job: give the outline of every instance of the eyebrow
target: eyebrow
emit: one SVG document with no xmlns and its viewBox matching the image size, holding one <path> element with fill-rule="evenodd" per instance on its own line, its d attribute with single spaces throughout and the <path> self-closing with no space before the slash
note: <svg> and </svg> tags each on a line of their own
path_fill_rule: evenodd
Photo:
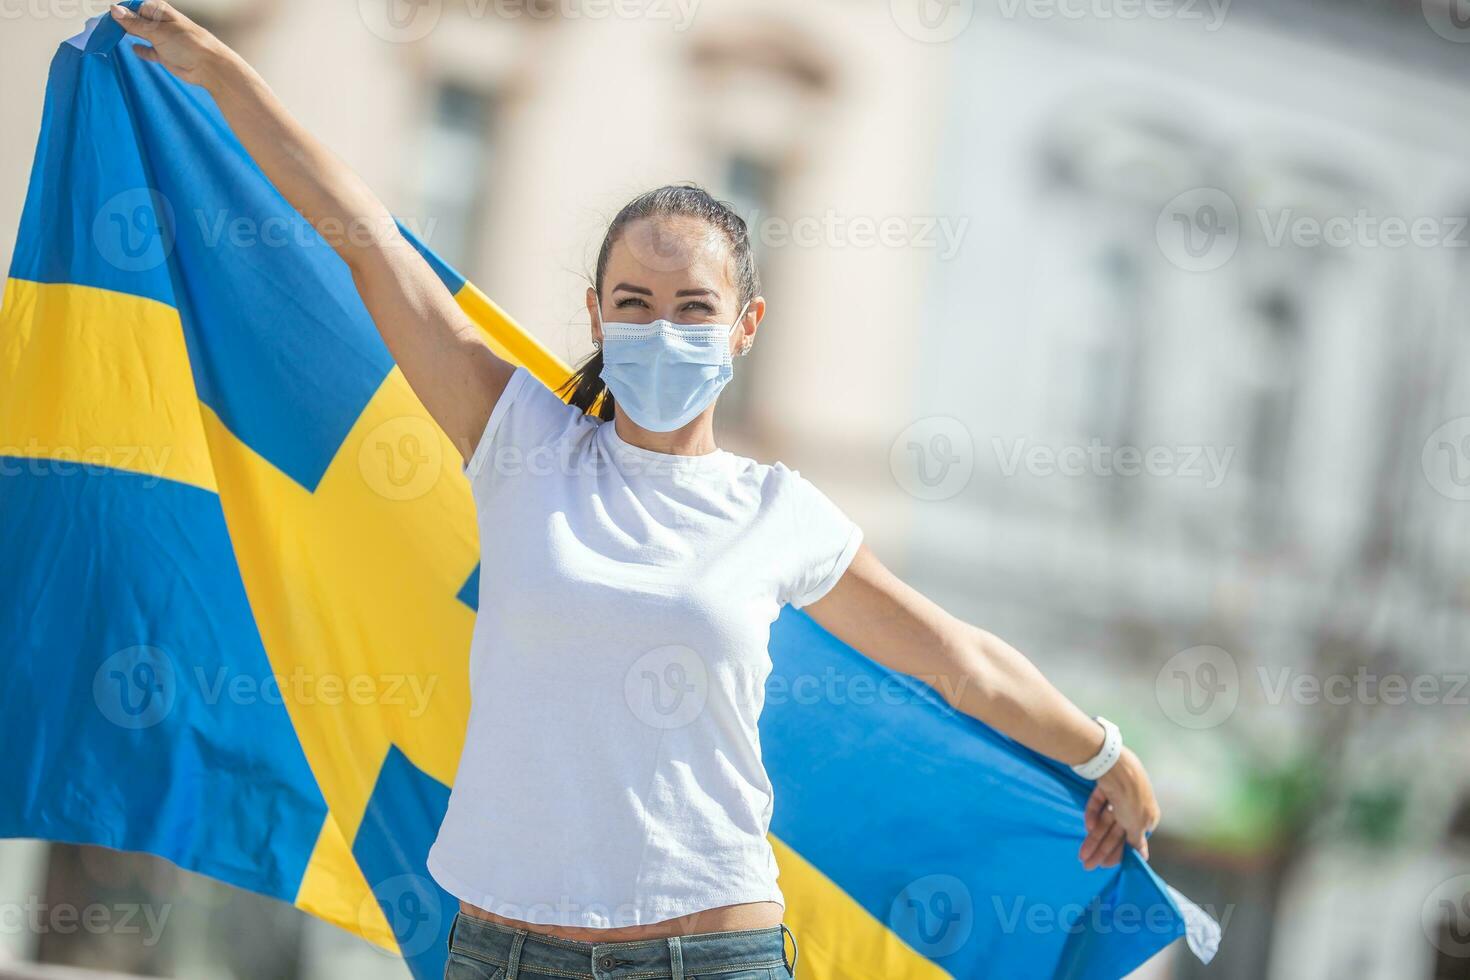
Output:
<svg viewBox="0 0 1470 980">
<path fill-rule="evenodd" d="M 675 293 L 675 297 L 696 296 L 710 296 L 717 300 L 720 298 L 718 292 L 712 289 L 700 287 L 680 290 Z M 645 287 L 634 285 L 625 282 L 621 282 L 613 287 L 613 292 L 624 291 L 647 296 L 653 296 L 653 291 Z"/>
</svg>

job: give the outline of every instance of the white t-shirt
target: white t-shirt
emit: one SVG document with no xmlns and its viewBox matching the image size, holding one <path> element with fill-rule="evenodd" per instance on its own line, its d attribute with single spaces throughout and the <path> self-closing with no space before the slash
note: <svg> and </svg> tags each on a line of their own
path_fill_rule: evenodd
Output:
<svg viewBox="0 0 1470 980">
<path fill-rule="evenodd" d="M 736 902 L 783 901 L 767 834 L 774 800 L 756 732 L 771 661 L 768 632 L 783 603 L 805 606 L 826 594 L 846 570 L 861 543 L 861 530 L 809 482 L 781 464 L 765 465 L 722 451 L 699 457 L 671 456 L 631 446 L 604 424 L 563 403 L 524 370 L 515 371 L 466 467 L 477 503 L 482 565 L 470 664 L 472 707 L 456 783 L 427 867 L 454 897 L 522 922 L 598 928 L 646 924 Z"/>
</svg>

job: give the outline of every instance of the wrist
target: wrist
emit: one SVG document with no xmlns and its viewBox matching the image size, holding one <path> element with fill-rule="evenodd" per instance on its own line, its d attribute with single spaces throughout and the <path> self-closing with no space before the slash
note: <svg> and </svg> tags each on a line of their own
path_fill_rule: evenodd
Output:
<svg viewBox="0 0 1470 980">
<path fill-rule="evenodd" d="M 1093 718 L 1102 734 L 1101 743 L 1096 748 L 1094 754 L 1085 761 L 1071 767 L 1076 774 L 1087 780 L 1099 780 L 1111 770 L 1119 760 L 1123 750 L 1122 736 L 1116 725 L 1101 716 Z"/>
<path fill-rule="evenodd" d="M 1121 750 L 1118 760 L 1110 769 L 1097 780 L 1098 785 L 1102 787 L 1105 792 L 1118 790 L 1134 782 L 1141 768 L 1141 764 L 1136 755 L 1129 749 L 1125 747 Z"/>
<path fill-rule="evenodd" d="M 217 98 L 222 92 L 247 80 L 252 72 L 248 65 L 234 50 L 210 35 L 202 46 L 202 52 L 196 74 L 198 83 Z"/>
</svg>

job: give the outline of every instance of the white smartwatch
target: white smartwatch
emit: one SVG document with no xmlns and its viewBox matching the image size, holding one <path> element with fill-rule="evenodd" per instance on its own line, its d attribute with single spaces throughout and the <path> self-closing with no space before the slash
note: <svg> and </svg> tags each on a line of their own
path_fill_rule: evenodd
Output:
<svg viewBox="0 0 1470 980">
<path fill-rule="evenodd" d="M 1123 746 L 1122 736 L 1117 726 L 1101 716 L 1095 716 L 1095 720 L 1103 728 L 1105 735 L 1102 747 L 1093 758 L 1082 764 L 1070 767 L 1076 774 L 1087 780 L 1097 780 L 1107 773 L 1120 758 Z"/>
</svg>

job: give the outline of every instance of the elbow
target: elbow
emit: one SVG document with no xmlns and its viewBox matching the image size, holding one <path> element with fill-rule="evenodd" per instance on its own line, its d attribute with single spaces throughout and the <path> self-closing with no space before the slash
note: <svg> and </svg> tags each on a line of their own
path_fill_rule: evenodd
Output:
<svg viewBox="0 0 1470 980">
<path fill-rule="evenodd" d="M 961 624 L 954 639 L 945 645 L 942 668 L 935 687 L 951 707 L 976 717 L 984 718 L 995 701 L 997 693 L 997 648 L 1000 640 L 985 631 L 967 624 Z"/>
<path fill-rule="evenodd" d="M 392 215 L 384 208 L 375 213 L 350 220 L 340 236 L 333 236 L 324 232 L 324 236 L 347 265 L 355 280 L 366 274 L 369 270 L 392 260 L 393 256 L 407 253 L 411 247 Z"/>
<path fill-rule="evenodd" d="M 360 293 L 366 284 L 376 281 L 381 281 L 388 276 L 397 276 L 399 270 L 405 268 L 402 263 L 411 254 L 417 258 L 417 253 L 402 236 L 393 239 L 384 236 L 372 239 L 365 239 L 339 246 L 336 251 L 347 267 Z"/>
</svg>

